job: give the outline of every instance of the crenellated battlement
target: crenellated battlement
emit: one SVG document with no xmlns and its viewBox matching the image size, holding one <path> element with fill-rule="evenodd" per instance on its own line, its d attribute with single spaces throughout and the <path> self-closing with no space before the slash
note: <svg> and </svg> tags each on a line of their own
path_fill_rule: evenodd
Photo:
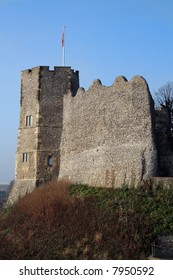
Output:
<svg viewBox="0 0 173 280">
<path fill-rule="evenodd" d="M 50 66 L 37 66 L 35 67 L 24 70 L 22 70 L 22 73 L 32 73 L 36 72 L 40 70 L 43 70 L 49 72 L 59 72 L 70 71 L 75 74 L 76 72 L 76 74 L 80 72 L 77 70 L 71 69 L 71 67 L 65 66 L 66 67 L 62 66 L 64 67 L 60 66 L 54 66 L 54 69 L 50 69 Z"/>
</svg>

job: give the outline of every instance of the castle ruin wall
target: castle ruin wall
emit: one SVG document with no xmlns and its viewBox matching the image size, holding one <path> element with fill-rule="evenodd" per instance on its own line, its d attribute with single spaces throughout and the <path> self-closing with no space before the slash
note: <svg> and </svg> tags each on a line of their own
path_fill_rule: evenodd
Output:
<svg viewBox="0 0 173 280">
<path fill-rule="evenodd" d="M 15 182 L 9 197 L 8 203 L 14 203 L 18 198 L 31 191 L 37 186 L 49 180 L 56 178 L 68 178 L 73 183 L 81 183 L 95 186 L 112 187 L 120 187 L 125 183 L 135 185 L 148 178 L 157 175 L 157 153 L 155 141 L 154 104 L 146 81 L 141 76 L 136 76 L 128 82 L 123 76 L 116 78 L 115 82 L 109 87 L 103 86 L 99 80 L 95 80 L 87 91 L 79 87 L 79 73 L 68 67 L 56 67 L 52 70 L 45 66 L 39 66 L 22 72 L 20 110 L 20 126 L 18 132 L 18 140 L 16 156 L 16 167 Z"/>
<path fill-rule="evenodd" d="M 64 95 L 63 128 L 61 137 L 60 152 L 60 169 L 59 178 L 68 178 L 71 182 L 88 184 L 93 186 L 114 187 L 121 187 L 123 183 L 127 183 L 136 185 L 140 181 L 156 174 L 157 170 L 157 155 L 153 123 L 154 115 L 154 105 L 146 82 L 142 77 L 136 76 L 131 81 L 127 81 L 124 77 L 118 77 L 111 87 L 104 87 L 98 79 L 94 82 L 87 91 L 80 88 L 74 98 L 71 94 Z"/>
</svg>

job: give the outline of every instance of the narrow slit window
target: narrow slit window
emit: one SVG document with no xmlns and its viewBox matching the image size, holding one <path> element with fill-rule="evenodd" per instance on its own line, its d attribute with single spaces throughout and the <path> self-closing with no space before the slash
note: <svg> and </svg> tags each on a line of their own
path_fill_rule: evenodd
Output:
<svg viewBox="0 0 173 280">
<path fill-rule="evenodd" d="M 31 126 L 32 124 L 32 115 L 28 115 L 30 116 L 26 116 L 26 126 Z"/>
<path fill-rule="evenodd" d="M 53 164 L 53 159 L 52 155 L 48 155 L 48 166 L 52 166 Z"/>
<path fill-rule="evenodd" d="M 28 160 L 28 153 L 23 153 L 23 162 L 27 162 Z"/>
</svg>

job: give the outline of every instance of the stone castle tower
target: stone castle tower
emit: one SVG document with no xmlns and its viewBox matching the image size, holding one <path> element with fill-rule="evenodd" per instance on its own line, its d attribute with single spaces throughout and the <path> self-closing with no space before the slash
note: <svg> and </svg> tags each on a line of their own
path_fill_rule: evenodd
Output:
<svg viewBox="0 0 173 280">
<path fill-rule="evenodd" d="M 9 201 L 14 201 L 18 195 L 23 196 L 27 191 L 31 191 L 37 186 L 42 183 L 57 177 L 59 172 L 60 158 L 60 145 L 62 129 L 63 105 L 63 96 L 69 92 L 71 95 L 75 95 L 79 85 L 79 78 L 78 71 L 74 71 L 69 67 L 54 67 L 54 70 L 49 70 L 49 67 L 43 66 L 39 66 L 28 70 L 22 71 L 20 109 L 20 126 L 18 132 L 18 141 L 16 157 L 15 183 L 9 198 Z"/>
<path fill-rule="evenodd" d="M 148 85 L 144 78 L 136 76 L 129 81 L 123 76 L 117 77 L 112 85 L 107 87 L 103 85 L 100 80 L 95 80 L 87 91 L 79 87 L 79 72 L 73 70 L 69 67 L 54 67 L 53 71 L 46 66 L 40 66 L 28 70 L 22 71 L 20 109 L 20 124 L 18 132 L 18 142 L 16 156 L 16 165 L 15 182 L 8 201 L 12 203 L 27 192 L 32 191 L 35 187 L 55 178 L 68 178 L 71 182 L 113 188 L 120 187 L 124 184 L 136 185 L 142 181 L 158 175 L 165 176 L 173 176 L 173 141 L 165 132 L 165 127 L 169 126 L 167 114 L 161 110 L 154 111 L 154 102 L 150 93 Z"/>
</svg>

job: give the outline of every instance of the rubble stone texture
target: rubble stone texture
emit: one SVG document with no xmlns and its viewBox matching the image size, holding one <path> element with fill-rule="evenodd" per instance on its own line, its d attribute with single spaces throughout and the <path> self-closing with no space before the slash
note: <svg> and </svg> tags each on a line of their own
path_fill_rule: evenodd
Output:
<svg viewBox="0 0 173 280">
<path fill-rule="evenodd" d="M 150 177 L 156 174 L 157 166 L 157 153 L 155 145 L 153 121 L 154 115 L 154 105 L 146 82 L 142 77 L 136 76 L 129 82 L 123 77 L 118 77 L 111 87 L 104 87 L 99 80 L 94 81 L 86 93 L 83 89 L 79 89 L 76 96 L 72 97 L 70 94 L 64 95 L 63 128 L 60 147 L 60 171 L 59 178 L 68 177 L 72 182 L 79 183 L 83 183 L 95 186 L 110 187 L 119 187 L 126 183 L 135 185 L 142 180 Z"/>
</svg>

